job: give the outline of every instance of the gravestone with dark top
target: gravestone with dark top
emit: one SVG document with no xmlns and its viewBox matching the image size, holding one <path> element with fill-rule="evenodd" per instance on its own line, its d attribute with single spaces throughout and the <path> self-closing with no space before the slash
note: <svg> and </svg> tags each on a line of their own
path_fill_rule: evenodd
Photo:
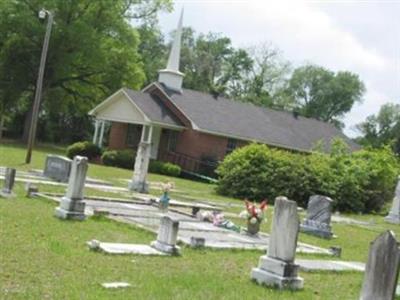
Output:
<svg viewBox="0 0 400 300">
<path fill-rule="evenodd" d="M 261 256 L 258 268 L 253 268 L 250 277 L 258 283 L 282 289 L 290 289 L 294 290 L 303 288 L 303 279 L 298 276 L 298 265 L 294 264 L 296 250 L 299 226 L 299 219 L 297 211 L 297 206 L 296 202 L 289 200 L 285 197 L 278 197 L 275 201 L 273 222 L 272 227 L 272 231 L 270 236 L 267 255 Z"/>
<path fill-rule="evenodd" d="M 174 220 L 168 216 L 163 216 L 160 221 L 160 225 L 157 237 L 157 240 L 152 242 L 151 246 L 160 251 L 165 253 L 172 254 L 180 254 L 180 248 L 176 245 L 179 227 L 179 221 Z"/>
<path fill-rule="evenodd" d="M 395 191 L 395 195 L 393 200 L 391 209 L 389 213 L 385 218 L 386 221 L 392 223 L 396 224 L 400 224 L 400 177 L 399 177 L 396 189 Z"/>
<path fill-rule="evenodd" d="M 395 298 L 396 289 L 398 276 L 400 259 L 399 244 L 396 240 L 392 231 L 386 231 L 378 236 L 371 244 L 362 287 L 360 298 L 360 300 L 391 300 Z"/>
<path fill-rule="evenodd" d="M 329 239 L 332 238 L 331 225 L 330 227 L 331 217 L 331 210 L 332 200 L 328 197 L 320 195 L 315 195 L 310 197 L 308 204 L 307 211 L 307 215 L 303 222 L 304 223 L 300 225 L 300 229 L 302 232 Z"/>
<path fill-rule="evenodd" d="M 72 163 L 72 166 L 68 183 L 67 194 L 61 199 L 60 206 L 56 208 L 55 214 L 58 218 L 65 219 L 72 219 L 81 220 L 85 219 L 84 208 L 85 210 L 85 204 L 83 201 L 83 191 L 85 183 L 86 175 L 88 167 L 88 159 L 85 157 L 75 156 Z"/>
<path fill-rule="evenodd" d="M 43 175 L 50 178 L 60 182 L 68 182 L 72 164 L 72 160 L 66 157 L 55 155 L 50 154 L 46 156 L 46 161 L 44 170 Z"/>
<path fill-rule="evenodd" d="M 13 192 L 12 191 L 14 186 L 16 174 L 16 169 L 10 168 L 6 168 L 5 171 L 4 185 L 2 190 L 0 192 L 0 196 L 6 198 L 10 198 L 14 196 Z"/>
</svg>

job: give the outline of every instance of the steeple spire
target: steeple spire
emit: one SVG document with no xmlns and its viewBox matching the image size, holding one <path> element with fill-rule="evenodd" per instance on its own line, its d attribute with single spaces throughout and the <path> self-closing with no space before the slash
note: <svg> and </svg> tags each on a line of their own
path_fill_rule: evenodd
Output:
<svg viewBox="0 0 400 300">
<path fill-rule="evenodd" d="M 158 81 L 166 85 L 169 89 L 174 90 L 180 92 L 182 91 L 182 82 L 184 74 L 179 71 L 180 57 L 181 43 L 182 29 L 183 17 L 184 9 L 182 8 L 181 14 L 175 34 L 171 49 L 166 69 L 159 70 L 159 76 Z"/>
</svg>

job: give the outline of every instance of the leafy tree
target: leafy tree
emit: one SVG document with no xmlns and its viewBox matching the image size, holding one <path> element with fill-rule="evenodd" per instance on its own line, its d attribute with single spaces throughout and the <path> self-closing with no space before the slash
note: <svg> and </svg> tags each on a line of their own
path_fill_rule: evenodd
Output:
<svg viewBox="0 0 400 300">
<path fill-rule="evenodd" d="M 284 59 L 280 50 L 268 43 L 266 43 L 249 48 L 248 52 L 253 62 L 250 70 L 244 77 L 242 90 L 238 96 L 244 101 L 253 103 L 258 105 L 283 109 L 286 109 L 288 106 L 285 102 L 281 92 L 286 83 L 291 67 L 289 62 Z"/>
<path fill-rule="evenodd" d="M 382 105 L 377 115 L 372 115 L 367 117 L 365 121 L 357 125 L 357 129 L 361 132 L 362 136 L 357 140 L 362 144 L 366 146 L 370 146 L 376 148 L 381 147 L 385 145 L 392 145 L 393 149 L 396 153 L 400 154 L 400 104 L 387 103 L 387 104 Z"/>
<path fill-rule="evenodd" d="M 340 128 L 343 126 L 340 120 L 345 113 L 349 112 L 355 103 L 362 101 L 362 97 L 365 91 L 365 87 L 363 83 L 356 74 L 345 71 L 340 71 L 336 73 L 319 66 L 311 65 L 307 65 L 295 69 L 289 81 L 286 91 L 287 95 L 291 98 L 295 106 L 301 114 L 307 117 L 312 117 L 324 121 L 329 122 Z"/>
<path fill-rule="evenodd" d="M 166 62 L 166 53 L 168 53 L 167 45 L 165 44 L 163 35 L 157 25 L 151 24 L 146 23 L 137 28 L 139 33 L 141 42 L 139 46 L 138 51 L 142 59 L 142 64 L 146 79 L 146 84 L 150 83 L 157 80 L 158 72 L 161 69 L 165 68 Z"/>
<path fill-rule="evenodd" d="M 154 18 L 157 10 L 170 8 L 170 0 L 135 1 L 131 0 L 104 0 L 98 1 L 84 0 L 78 1 L 36 0 L 0 1 L 0 31 L 5 38 L 0 44 L 0 82 L 2 103 L 11 97 L 13 102 L 24 99 L 20 95 L 27 94 L 27 103 L 23 103 L 18 107 L 31 109 L 45 27 L 38 19 L 37 12 L 43 7 L 53 12 L 55 19 L 50 43 L 43 88 L 43 98 L 41 114 L 41 121 L 73 119 L 70 123 L 66 122 L 65 125 L 82 121 L 88 123 L 87 111 L 106 96 L 122 86 L 138 88 L 143 84 L 144 77 L 140 56 L 138 52 L 139 38 L 137 31 L 130 25 L 131 20 Z M 64 127 L 62 132 L 67 133 L 69 129 Z M 59 133 L 53 136 L 67 136 Z"/>
</svg>

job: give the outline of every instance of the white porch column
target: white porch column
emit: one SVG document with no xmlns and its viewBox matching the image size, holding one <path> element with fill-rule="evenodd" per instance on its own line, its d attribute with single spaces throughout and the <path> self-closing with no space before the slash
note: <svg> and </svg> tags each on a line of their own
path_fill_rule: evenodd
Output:
<svg viewBox="0 0 400 300">
<path fill-rule="evenodd" d="M 94 143 L 92 144 L 97 144 L 97 140 L 99 125 L 99 120 L 96 119 L 95 122 L 95 129 L 92 142 Z"/>
<path fill-rule="evenodd" d="M 128 186 L 130 190 L 139 192 L 140 193 L 148 193 L 147 175 L 151 152 L 151 145 L 153 130 L 153 126 L 147 125 L 143 125 L 141 140 L 139 144 L 136 156 L 133 175 L 132 179 Z"/>
<path fill-rule="evenodd" d="M 105 127 L 105 121 L 101 121 L 101 125 L 100 136 L 98 141 L 98 145 L 101 149 L 103 142 Z"/>
</svg>

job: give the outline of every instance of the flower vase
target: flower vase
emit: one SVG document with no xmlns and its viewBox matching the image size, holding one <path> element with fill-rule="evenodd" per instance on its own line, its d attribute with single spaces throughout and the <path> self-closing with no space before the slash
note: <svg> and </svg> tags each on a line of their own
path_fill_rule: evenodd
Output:
<svg viewBox="0 0 400 300">
<path fill-rule="evenodd" d="M 247 222 L 247 230 L 248 234 L 253 235 L 257 235 L 260 230 L 260 225 L 262 223 L 258 221 L 253 223 L 249 220 Z"/>
<path fill-rule="evenodd" d="M 163 211 L 167 210 L 169 205 L 169 201 L 170 199 L 167 192 L 164 192 L 162 196 L 160 198 L 159 205 L 159 209 Z"/>
</svg>

